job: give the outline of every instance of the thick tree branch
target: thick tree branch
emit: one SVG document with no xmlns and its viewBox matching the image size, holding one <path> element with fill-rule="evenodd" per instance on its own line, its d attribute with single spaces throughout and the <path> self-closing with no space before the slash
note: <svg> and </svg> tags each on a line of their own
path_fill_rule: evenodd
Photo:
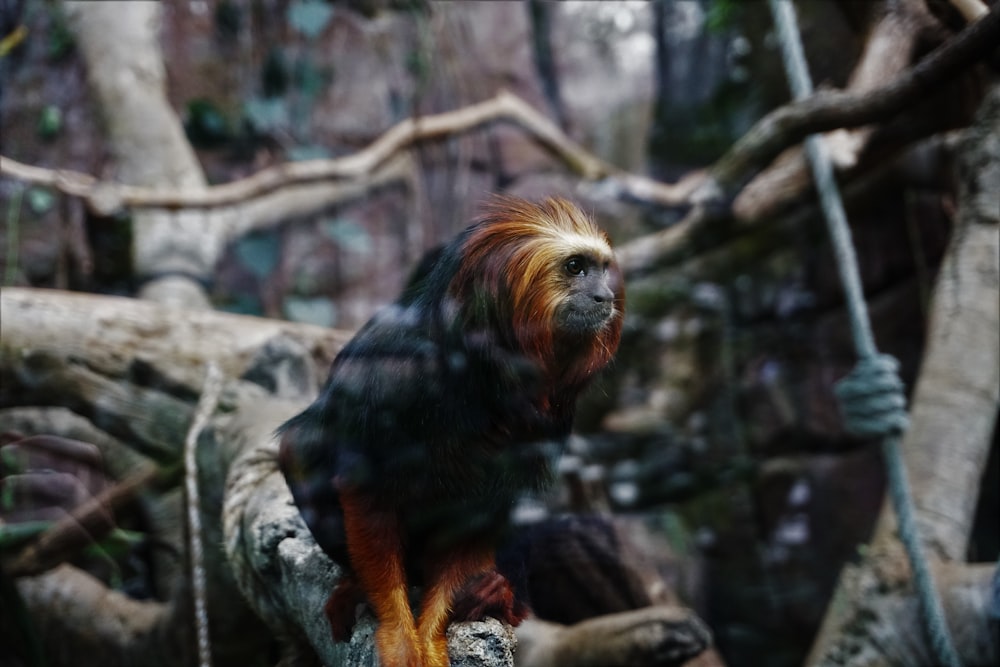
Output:
<svg viewBox="0 0 1000 667">
<path fill-rule="evenodd" d="M 731 199 L 749 178 L 787 147 L 800 141 L 810 134 L 846 127 L 855 127 L 888 119 L 997 49 L 1000 38 L 1000 6 L 998 6 L 897 78 L 876 90 L 862 93 L 822 91 L 807 99 L 784 106 L 768 114 L 740 139 L 710 170 L 711 182 L 705 194 Z"/>
<path fill-rule="evenodd" d="M 942 562 L 964 559 L 981 475 L 988 453 L 1000 403 L 1000 350 L 997 346 L 997 333 L 1000 329 L 1000 304 L 995 296 L 1000 292 L 1000 194 L 995 187 L 1000 175 L 1000 85 L 994 83 L 965 139 L 959 162 L 960 183 L 958 220 L 938 278 L 929 318 L 928 342 L 914 394 L 910 425 L 901 446 L 911 485 L 918 522 L 928 555 L 939 561 L 936 570 L 956 648 L 966 664 L 994 664 L 1000 657 L 1000 648 L 989 625 L 986 600 L 965 598 L 959 606 L 952 605 Z M 930 665 L 934 663 L 922 632 L 914 638 L 914 625 L 906 615 L 892 610 L 894 598 L 913 599 L 908 563 L 895 534 L 895 518 L 886 506 L 882 512 L 873 543 L 863 563 L 846 568 L 811 654 L 810 665 L 859 667 L 880 664 Z M 974 576 L 984 591 L 988 586 L 988 573 Z M 870 642 L 872 635 L 887 635 L 892 641 Z"/>
<path fill-rule="evenodd" d="M 213 360 L 233 378 L 246 375 L 254 380 L 229 382 L 209 430 L 217 448 L 199 453 L 201 488 L 226 488 L 224 500 L 219 493 L 206 494 L 200 506 L 206 539 L 225 544 L 229 561 L 206 561 L 210 628 L 225 628 L 249 614 L 242 597 L 272 629 L 296 641 L 302 651 L 317 651 L 327 664 L 373 665 L 372 618 L 361 621 L 350 646 L 334 645 L 321 609 L 340 571 L 316 545 L 302 521 L 277 466 L 273 433 L 280 423 L 302 408 L 316 389 L 317 365 L 326 368 L 343 338 L 339 333 L 318 327 L 204 311 L 180 311 L 144 301 L 41 290 L 10 288 L 0 293 L 0 364 L 4 392 L 29 400 L 36 395 L 61 405 L 82 407 L 113 432 L 125 431 L 155 440 L 160 456 L 177 459 L 206 365 Z M 513 634 L 497 622 L 456 625 L 450 636 L 453 664 L 467 667 L 512 664 Z M 177 637 L 163 632 L 191 617 L 188 590 L 183 584 L 169 604 L 156 607 L 154 615 L 135 615 L 142 627 L 113 643 L 126 656 L 143 655 L 127 639 L 135 638 L 149 655 L 161 654 Z M 43 618 L 60 613 L 48 601 L 66 577 L 60 572 L 24 580 L 23 593 Z M 87 580 L 66 614 L 81 618 L 103 619 L 94 601 L 122 606 L 99 582 Z M 129 381 L 132 352 L 142 357 L 140 374 L 157 388 L 139 387 Z M 106 399 L 116 385 L 124 396 L 145 392 L 143 401 Z M 84 368 L 95 379 L 89 384 L 66 381 Z M 156 423 L 156 433 L 124 425 L 143 421 Z M 268 392 L 262 385 L 293 398 L 281 399 Z M 67 631 L 60 623 L 52 632 Z M 124 664 L 116 658 L 105 664 Z"/>
</svg>

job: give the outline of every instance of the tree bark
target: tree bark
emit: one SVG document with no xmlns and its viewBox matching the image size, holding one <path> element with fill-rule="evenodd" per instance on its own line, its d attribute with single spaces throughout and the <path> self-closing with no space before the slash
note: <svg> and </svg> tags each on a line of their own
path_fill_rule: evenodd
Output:
<svg viewBox="0 0 1000 667">
<path fill-rule="evenodd" d="M 203 188 L 207 183 L 201 167 L 165 94 L 166 74 L 157 38 L 162 4 L 150 1 L 126 2 L 68 2 L 64 3 L 88 71 L 88 81 L 103 112 L 116 175 L 121 182 L 158 187 Z M 133 211 L 133 260 L 137 275 L 147 280 L 140 293 L 145 297 L 189 307 L 210 308 L 208 298 L 198 281 L 210 277 L 222 248 L 222 229 L 207 226 L 200 211 Z"/>
<path fill-rule="evenodd" d="M 300 517 L 278 468 L 273 434 L 278 425 L 304 407 L 316 392 L 321 366 L 325 371 L 346 335 L 319 327 L 206 311 L 185 311 L 138 300 L 11 287 L 0 293 L 0 367 L 4 405 L 34 403 L 71 407 L 154 462 L 176 462 L 208 362 L 215 362 L 229 377 L 220 408 L 200 441 L 199 480 L 203 492 L 202 517 L 207 543 L 223 543 L 229 561 L 208 558 L 209 627 L 213 634 L 213 653 L 223 665 L 236 660 L 268 638 L 257 633 L 251 641 L 239 633 L 250 608 L 306 660 L 315 651 L 325 664 L 374 665 L 374 618 L 362 618 L 350 645 L 334 644 L 321 609 L 340 572 L 316 545 Z M 190 599 L 183 574 L 167 603 L 139 603 L 107 590 L 100 582 L 73 568 L 61 568 L 36 577 L 24 577 L 17 583 L 31 613 L 40 619 L 45 644 L 68 646 L 66 656 L 120 631 L 101 651 L 103 665 L 143 664 L 160 656 L 169 664 L 189 642 Z M 511 665 L 515 642 L 511 630 L 494 621 L 456 625 L 448 633 L 453 666 Z M 132 622 L 116 625 L 109 617 Z"/>
<path fill-rule="evenodd" d="M 940 270 L 930 314 L 928 342 L 911 409 L 911 425 L 901 444 L 925 550 L 931 560 L 958 652 L 966 665 L 995 664 L 1000 660 L 1000 646 L 989 618 L 992 566 L 963 565 L 982 472 L 988 453 L 1000 403 L 1000 265 L 1000 193 L 995 185 L 1000 181 L 1000 84 L 994 83 L 981 106 L 975 125 L 966 134 L 959 160 L 959 209 L 952 239 Z M 910 584 L 909 566 L 895 533 L 895 516 L 885 506 L 870 550 L 861 564 L 847 566 L 807 664 L 814 666 L 904 664 L 916 667 L 935 664 L 916 614 L 916 600 Z"/>
</svg>

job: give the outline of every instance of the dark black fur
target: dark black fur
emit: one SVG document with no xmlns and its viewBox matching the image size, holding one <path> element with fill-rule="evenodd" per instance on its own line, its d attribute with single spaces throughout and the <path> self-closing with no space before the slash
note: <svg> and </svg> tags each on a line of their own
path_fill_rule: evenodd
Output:
<svg viewBox="0 0 1000 667">
<path fill-rule="evenodd" d="M 315 403 L 281 427 L 281 466 L 304 519 L 321 547 L 342 566 L 349 566 L 338 489 L 361 490 L 375 502 L 400 513 L 409 553 L 440 552 L 454 543 L 471 538 L 496 539 L 507 524 L 509 511 L 521 491 L 544 486 L 551 476 L 550 467 L 570 429 L 573 416 L 573 400 L 542 413 L 532 402 L 541 378 L 533 363 L 515 351 L 488 326 L 470 326 L 469 313 L 447 296 L 448 288 L 460 262 L 464 233 L 449 245 L 429 253 L 415 271 L 399 299 L 370 320 L 335 358 L 329 377 Z M 419 568 L 409 568 L 412 584 L 420 581 Z"/>
</svg>

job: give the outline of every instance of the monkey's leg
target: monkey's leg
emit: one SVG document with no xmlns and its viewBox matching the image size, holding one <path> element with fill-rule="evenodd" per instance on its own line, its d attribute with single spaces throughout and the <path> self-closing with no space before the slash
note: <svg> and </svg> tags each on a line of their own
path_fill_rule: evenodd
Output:
<svg viewBox="0 0 1000 667">
<path fill-rule="evenodd" d="M 341 503 L 343 510 L 348 550 L 355 575 L 366 593 L 380 623 L 374 636 L 383 667 L 424 667 L 421 648 L 408 598 L 408 589 L 404 566 L 404 555 L 398 518 L 394 512 L 377 509 L 363 495 L 341 491 Z"/>
<path fill-rule="evenodd" d="M 426 667 L 449 667 L 446 634 L 452 604 L 456 595 L 470 579 L 494 568 L 493 548 L 476 546 L 458 547 L 455 551 L 437 554 L 438 562 L 428 563 L 429 583 L 424 593 L 417 629 L 418 635 L 423 646 Z"/>
</svg>

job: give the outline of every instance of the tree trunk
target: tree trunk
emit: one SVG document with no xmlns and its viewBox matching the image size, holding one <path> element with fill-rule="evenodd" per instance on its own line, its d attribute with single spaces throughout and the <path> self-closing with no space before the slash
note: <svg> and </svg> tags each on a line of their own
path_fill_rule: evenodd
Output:
<svg viewBox="0 0 1000 667">
<path fill-rule="evenodd" d="M 928 342 L 911 409 L 911 425 L 901 444 L 925 550 L 931 560 L 958 652 L 966 665 L 996 664 L 1000 659 L 1000 645 L 989 618 L 992 566 L 963 565 L 982 472 L 988 455 L 1000 397 L 1000 192 L 1000 84 L 994 83 L 984 100 L 974 126 L 967 132 L 959 159 L 959 209 L 952 240 L 940 270 L 930 314 Z M 897 539 L 895 517 L 887 506 L 883 510 L 872 546 L 863 562 L 846 567 L 808 662 L 809 666 L 906 664 L 915 667 L 935 664 L 917 615 L 907 559 Z"/>
</svg>

